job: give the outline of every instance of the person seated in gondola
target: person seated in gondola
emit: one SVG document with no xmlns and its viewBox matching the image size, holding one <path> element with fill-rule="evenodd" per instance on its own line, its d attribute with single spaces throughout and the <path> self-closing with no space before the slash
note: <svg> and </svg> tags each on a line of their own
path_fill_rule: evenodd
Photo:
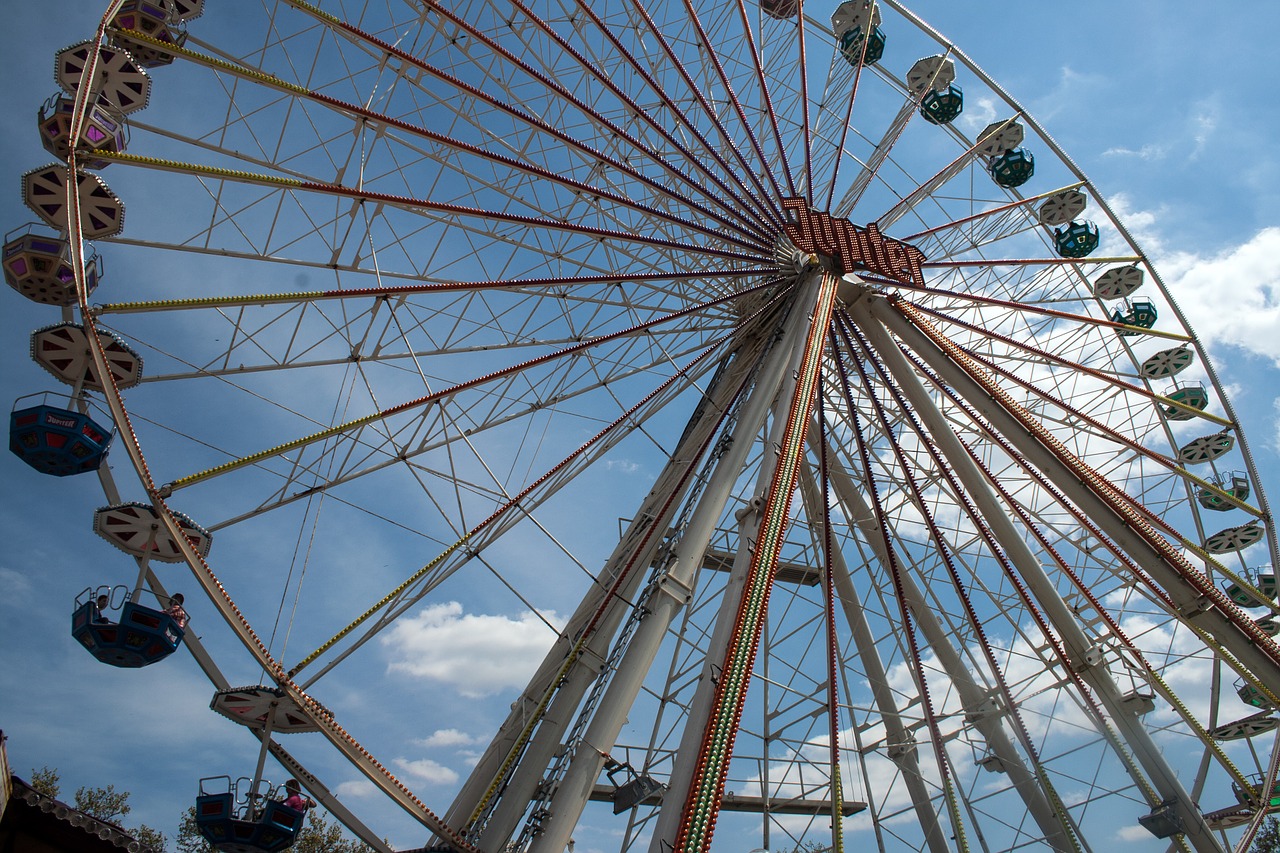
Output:
<svg viewBox="0 0 1280 853">
<path fill-rule="evenodd" d="M 189 621 L 189 617 L 183 606 L 184 601 L 184 597 L 182 593 L 174 593 L 170 600 L 170 606 L 163 612 L 171 617 L 180 629 L 184 629 Z"/>
<path fill-rule="evenodd" d="M 300 788 L 300 783 L 295 779 L 289 779 L 285 784 L 285 788 L 288 795 L 283 801 L 283 805 L 305 815 L 307 810 L 316 806 L 316 802 L 308 797 L 304 797 L 301 793 Z"/>
<path fill-rule="evenodd" d="M 96 624 L 110 624 L 110 620 L 105 613 L 109 606 L 109 596 L 104 594 L 97 597 L 92 608 L 92 621 Z"/>
</svg>

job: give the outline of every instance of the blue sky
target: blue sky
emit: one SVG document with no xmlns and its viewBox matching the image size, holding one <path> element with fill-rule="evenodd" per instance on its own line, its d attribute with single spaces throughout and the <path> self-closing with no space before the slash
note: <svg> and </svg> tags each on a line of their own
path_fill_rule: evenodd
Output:
<svg viewBox="0 0 1280 853">
<path fill-rule="evenodd" d="M 1280 153 L 1273 143 L 1280 129 L 1268 74 L 1280 12 L 1274 4 L 1249 4 L 1247 18 L 1208 13 L 1200 1 L 1061 4 L 928 0 L 912 8 L 956 43 L 1032 113 L 1106 196 L 1148 252 L 1211 354 L 1252 444 L 1260 474 L 1274 498 L 1280 488 L 1280 284 Z M 207 710 L 209 685 L 186 654 L 142 671 L 118 671 L 97 664 L 75 646 L 68 633 L 73 597 L 110 571 L 114 582 L 131 582 L 127 566 L 90 529 L 91 512 L 104 501 L 90 478 L 42 479 L 7 453 L 0 461 L 4 503 L 0 513 L 0 719 L 14 772 L 24 776 L 44 764 L 60 768 L 66 788 L 110 783 L 134 793 L 134 819 L 172 834 L 178 814 L 192 802 L 198 776 L 250 772 L 256 753 L 250 740 Z M 0 105 L 11 118 L 0 138 L 8 191 L 2 203 L 4 232 L 31 220 L 18 194 L 18 175 L 50 160 L 36 139 L 35 110 L 53 90 L 53 52 L 89 36 L 97 19 L 97 3 L 55 0 L 12 8 L 0 40 L 7 70 Z M 55 321 L 50 312 L 6 289 L 0 296 L 0 345 L 4 353 L 3 395 L 7 400 L 52 387 L 52 381 L 29 357 L 29 331 Z M 436 732 L 420 752 L 383 756 L 428 791 L 462 766 L 445 766 L 473 744 L 471 732 Z M 350 783 L 356 809 L 388 821 L 393 841 L 405 845 L 422 841 L 389 807 L 360 798 L 354 773 L 335 761 L 328 769 L 332 786 Z M 399 711 L 379 707 L 376 695 L 342 696 L 344 714 L 375 728 L 381 715 L 396 717 Z M 447 610 L 431 609 L 417 616 L 419 641 L 460 627 Z M 410 679 L 415 664 L 449 680 L 449 661 L 393 661 L 391 671 Z M 508 637 L 532 628 L 524 620 L 510 618 L 470 629 Z M 196 630 L 212 629 L 213 611 L 195 605 Z M 424 698 L 430 687 L 419 683 L 406 689 Z M 502 704 L 486 687 L 478 701 Z"/>
</svg>

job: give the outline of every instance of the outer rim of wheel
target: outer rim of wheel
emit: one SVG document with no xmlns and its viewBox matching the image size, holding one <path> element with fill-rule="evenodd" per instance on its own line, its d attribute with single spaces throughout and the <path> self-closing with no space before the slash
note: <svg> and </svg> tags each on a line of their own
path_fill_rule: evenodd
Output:
<svg viewBox="0 0 1280 853">
<path fill-rule="evenodd" d="M 219 607 L 243 643 L 264 668 L 273 674 L 301 705 L 307 707 L 310 700 L 292 683 L 249 627 L 202 558 L 192 550 L 186 557 L 199 578 L 202 574 L 207 594 Z M 132 461 L 156 505 L 164 509 L 160 516 L 176 541 L 184 542 L 177 521 L 169 511 L 160 487 L 151 480 L 146 458 L 129 424 L 129 414 L 120 391 L 111 383 L 106 396 Z M 1166 302 L 1174 311 L 1179 324 L 1191 338 L 1211 381 L 1215 395 L 1233 423 L 1237 419 L 1200 342 L 1194 338 L 1181 312 L 1154 270 L 1144 258 L 1143 263 L 1156 281 Z M 87 326 L 92 330 L 95 312 L 88 302 L 88 294 L 84 285 L 84 250 L 82 238 L 77 235 L 71 241 L 80 297 L 80 312 Z M 1021 113 L 1027 124 L 1083 182 L 1087 179 L 1028 114 Z M 111 375 L 98 336 L 90 334 L 89 338 L 99 376 Z M 88 90 L 77 94 L 73 134 L 77 136 L 87 113 Z M 1125 240 L 1133 246 L 1133 240 L 1099 195 L 1085 182 L 1095 202 L 1104 208 L 1111 223 L 1120 229 Z M 1003 91 L 957 50 L 955 55 L 993 91 L 1003 95 Z M 1242 454 L 1253 482 L 1257 483 L 1254 465 L 1244 434 L 1237 430 Z M 331 739 L 343 751 L 349 750 L 349 740 L 334 722 Z M 392 794 L 422 813 L 424 806 L 399 785 L 399 792 Z M 884 1 L 924 30 L 940 38 L 893 0 Z M 1273 562 L 1280 565 L 1274 529 L 1268 526 L 1266 531 Z M 103 38 L 107 22 L 123 2 L 117 0 L 109 8 L 98 34 L 99 41 Z M 75 194 L 69 193 L 68 205 L 72 212 L 71 221 L 80 222 Z M 1170 444 L 1176 446 L 1172 432 L 1166 423 L 1165 434 Z M 1257 494 L 1263 510 L 1267 511 L 1265 497 L 1259 487 Z M 449 833 L 442 823 L 432 828 L 441 833 Z M 74 170 L 76 156 L 73 151 L 68 162 Z M 368 764 L 369 759 L 362 756 L 354 760 Z M 1008 103 L 1017 108 L 1017 104 L 1005 96 Z"/>
</svg>

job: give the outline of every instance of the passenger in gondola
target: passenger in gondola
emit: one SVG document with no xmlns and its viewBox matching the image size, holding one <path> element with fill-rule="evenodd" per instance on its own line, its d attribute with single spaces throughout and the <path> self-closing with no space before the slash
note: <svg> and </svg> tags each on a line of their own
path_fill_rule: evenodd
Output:
<svg viewBox="0 0 1280 853">
<path fill-rule="evenodd" d="M 92 610 L 92 621 L 97 624 L 110 624 L 110 620 L 105 613 L 109 606 L 109 596 L 104 594 L 97 597 Z"/>
<path fill-rule="evenodd" d="M 189 617 L 183 606 L 184 601 L 184 597 L 182 593 L 174 593 L 170 600 L 170 605 L 164 612 L 171 617 L 180 629 L 185 629 L 188 621 Z"/>
<path fill-rule="evenodd" d="M 282 804 L 287 807 L 295 810 L 301 813 L 305 814 L 308 809 L 316 806 L 315 801 L 302 795 L 300 791 L 300 783 L 295 779 L 289 779 L 285 784 L 286 791 L 288 795 Z"/>
</svg>

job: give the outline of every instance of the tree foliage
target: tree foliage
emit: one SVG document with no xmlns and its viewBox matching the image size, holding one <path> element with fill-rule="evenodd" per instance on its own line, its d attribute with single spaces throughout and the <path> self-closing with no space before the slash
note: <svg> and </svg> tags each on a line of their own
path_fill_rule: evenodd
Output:
<svg viewBox="0 0 1280 853">
<path fill-rule="evenodd" d="M 201 835 L 195 820 L 195 806 L 187 808 L 180 821 L 176 841 L 176 848 L 179 853 L 211 853 L 214 849 Z"/>
<path fill-rule="evenodd" d="M 1268 817 L 1262 822 L 1249 853 L 1280 853 L 1280 822 L 1274 817 Z"/>
<path fill-rule="evenodd" d="M 291 853 L 374 853 L 374 849 L 363 842 L 344 837 L 341 825 L 337 821 L 329 822 L 314 809 L 308 812 L 306 824 L 300 832 L 295 843 L 290 849 Z M 74 808 L 100 820 L 120 826 L 119 820 L 127 816 L 133 808 L 128 803 L 130 792 L 116 790 L 111 783 L 104 787 L 80 787 L 75 793 Z M 177 832 L 176 849 L 179 853 L 214 853 L 214 849 L 201 835 L 195 821 L 195 810 L 192 806 L 182 815 Z M 42 795 L 57 799 L 61 789 L 60 773 L 47 766 L 31 772 L 30 787 Z M 156 853 L 165 853 L 168 841 L 164 834 L 146 825 L 141 825 L 134 829 L 123 829 Z"/>
<path fill-rule="evenodd" d="M 56 799 L 60 792 L 60 777 L 58 771 L 45 766 L 38 770 L 32 770 L 30 785 L 32 789 L 45 796 Z"/>
<path fill-rule="evenodd" d="M 101 821 L 117 826 L 157 853 L 163 853 L 168 840 L 164 834 L 144 824 L 134 829 L 128 829 L 121 824 L 120 820 L 128 815 L 132 809 L 128 802 L 131 793 L 117 791 L 111 783 L 105 787 L 81 787 L 75 792 L 73 805 L 76 809 Z M 60 773 L 55 769 L 46 766 L 37 771 L 33 769 L 30 787 L 42 795 L 57 799 L 61 790 Z"/>
<path fill-rule="evenodd" d="M 167 838 L 165 834 L 141 823 L 136 829 L 131 830 L 131 834 L 141 843 L 156 853 L 163 853 L 167 848 Z"/>
<path fill-rule="evenodd" d="M 126 817 L 132 810 L 128 802 L 130 792 L 118 792 L 110 782 L 105 788 L 101 787 L 88 788 L 83 786 L 77 789 L 74 799 L 74 805 L 76 809 L 105 822 L 118 824 L 120 818 Z"/>
<path fill-rule="evenodd" d="M 299 833 L 294 845 L 289 848 L 290 853 L 374 853 L 373 848 L 359 841 L 343 837 L 341 825 L 335 821 L 331 823 L 314 810 L 308 812 L 306 824 Z M 186 810 L 180 822 L 176 844 L 178 853 L 214 853 L 214 849 L 201 835 L 195 821 L 195 810 L 192 806 Z"/>
</svg>

